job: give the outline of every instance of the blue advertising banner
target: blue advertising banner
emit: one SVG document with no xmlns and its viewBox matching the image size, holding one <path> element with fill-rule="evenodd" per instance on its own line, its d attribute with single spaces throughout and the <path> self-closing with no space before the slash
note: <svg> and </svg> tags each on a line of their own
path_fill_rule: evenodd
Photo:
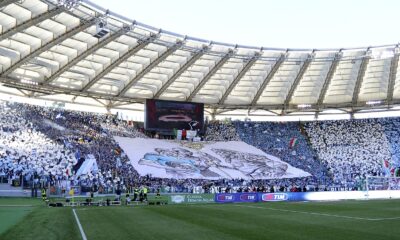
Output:
<svg viewBox="0 0 400 240">
<path fill-rule="evenodd" d="M 239 202 L 257 202 L 258 200 L 258 198 L 257 193 L 238 193 L 237 200 L 239 200 Z"/>
<path fill-rule="evenodd" d="M 307 200 L 306 197 L 307 193 L 224 193 L 220 194 L 216 194 L 215 197 L 215 202 L 220 203 L 246 202 L 265 202 L 288 201 L 302 201 Z"/>
<path fill-rule="evenodd" d="M 384 190 L 380 191 L 379 190 L 375 191 L 347 191 L 325 192 L 297 192 L 275 193 L 233 193 L 215 194 L 215 202 L 222 203 L 245 202 L 265 202 L 288 201 L 311 201 L 338 200 L 361 199 L 381 199 L 400 198 L 400 191 L 392 190 Z"/>
<path fill-rule="evenodd" d="M 270 201 L 288 201 L 289 197 L 289 194 L 287 193 L 260 193 L 258 194 L 259 198 L 259 201 L 265 202 Z"/>
<path fill-rule="evenodd" d="M 235 194 L 236 194 L 238 193 L 230 194 L 226 193 L 228 194 L 221 193 L 223 194 L 216 194 L 215 197 L 215 202 L 220 203 L 229 203 L 236 202 L 235 199 Z"/>
<path fill-rule="evenodd" d="M 288 192 L 286 193 L 258 193 L 258 198 L 260 202 L 283 201 L 303 201 L 307 200 L 307 195 L 310 193 L 304 192 Z"/>
<path fill-rule="evenodd" d="M 215 201 L 219 203 L 223 203 L 240 202 L 258 202 L 258 198 L 257 193 L 224 193 L 220 194 L 216 194 L 215 197 Z"/>
</svg>

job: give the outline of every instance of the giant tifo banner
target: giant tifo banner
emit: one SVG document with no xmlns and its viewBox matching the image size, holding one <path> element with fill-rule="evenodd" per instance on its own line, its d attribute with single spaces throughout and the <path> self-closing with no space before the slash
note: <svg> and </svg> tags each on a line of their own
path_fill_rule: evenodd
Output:
<svg viewBox="0 0 400 240">
<path fill-rule="evenodd" d="M 310 176 L 310 174 L 294 167 L 274 156 L 267 154 L 256 148 L 241 141 L 217 142 L 199 142 L 177 141 L 153 139 L 136 138 L 114 137 L 115 139 L 130 159 L 131 163 L 141 176 L 149 174 L 153 177 L 182 179 L 186 178 L 209 179 L 218 179 L 222 178 L 233 179 L 254 179 L 289 178 Z"/>
</svg>

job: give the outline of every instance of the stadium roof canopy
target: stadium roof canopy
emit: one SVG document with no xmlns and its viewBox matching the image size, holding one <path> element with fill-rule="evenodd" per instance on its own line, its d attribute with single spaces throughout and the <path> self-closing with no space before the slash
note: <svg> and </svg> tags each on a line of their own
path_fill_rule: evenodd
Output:
<svg viewBox="0 0 400 240">
<path fill-rule="evenodd" d="M 4 87 L 15 89 L 29 97 L 42 98 L 58 96 L 65 101 L 73 102 L 80 98 L 98 102 L 107 107 L 113 107 L 142 102 L 148 98 L 183 101 L 204 102 L 208 109 L 221 112 L 231 109 L 241 109 L 249 111 L 265 110 L 279 114 L 287 114 L 291 112 L 318 112 L 328 109 L 342 109 L 349 112 L 374 108 L 389 109 L 400 102 L 399 45 L 391 45 L 341 49 L 287 49 L 246 46 L 216 42 L 178 34 L 153 27 L 130 19 L 107 10 L 89 1 L 59 0 L 0 0 L 0 81 Z M 105 26 L 102 33 L 99 25 Z"/>
</svg>

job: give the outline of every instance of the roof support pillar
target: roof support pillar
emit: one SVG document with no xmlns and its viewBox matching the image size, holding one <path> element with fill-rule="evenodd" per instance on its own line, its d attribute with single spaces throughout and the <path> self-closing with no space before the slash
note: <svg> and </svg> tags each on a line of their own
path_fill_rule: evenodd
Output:
<svg viewBox="0 0 400 240">
<path fill-rule="evenodd" d="M 371 57 L 367 56 L 362 59 L 362 62 L 359 70 L 358 73 L 355 86 L 353 93 L 352 102 L 352 106 L 354 106 L 358 103 L 358 99 L 362 83 L 363 80 L 366 72 L 367 66 Z M 367 49 L 366 54 L 368 54 L 368 50 Z"/>
<path fill-rule="evenodd" d="M 95 24 L 95 19 L 93 19 L 63 34 L 56 38 L 39 48 L 22 58 L 18 61 L 12 65 L 5 71 L 1 74 L 3 77 L 8 75 L 18 68 L 31 59 L 36 57 L 40 55 L 42 53 L 59 44 L 65 40 L 84 30 L 89 27 Z"/>
<path fill-rule="evenodd" d="M 251 103 L 251 107 L 254 107 L 257 103 L 259 99 L 264 91 L 266 87 L 277 71 L 285 59 L 285 54 L 282 54 L 279 58 L 275 63 L 271 70 L 266 77 L 261 85 L 257 91 L 257 92 Z"/>
<path fill-rule="evenodd" d="M 62 67 L 56 72 L 46 79 L 45 80 L 43 84 L 48 84 L 55 80 L 56 79 L 64 72 L 75 65 L 82 60 L 94 53 L 98 50 L 102 48 L 111 42 L 114 41 L 125 33 L 125 29 L 120 29 L 120 30 L 112 34 L 103 40 L 99 42 L 69 62 L 64 66 Z"/>
<path fill-rule="evenodd" d="M 284 102 L 284 109 L 288 109 L 289 107 L 290 101 L 300 81 L 304 75 L 309 66 L 312 61 L 312 55 L 309 55 L 308 57 L 303 64 L 292 85 Z"/>
<path fill-rule="evenodd" d="M 122 97 L 134 84 L 146 74 L 149 72 L 160 63 L 163 61 L 174 52 L 181 47 L 182 43 L 183 42 L 177 42 L 176 44 L 171 47 L 165 52 L 162 54 L 156 59 L 151 63 L 143 70 L 132 79 L 123 89 L 119 92 L 118 97 Z"/>
<path fill-rule="evenodd" d="M 189 61 L 188 61 L 181 67 L 178 70 L 156 93 L 153 98 L 156 99 L 158 99 L 173 82 L 177 79 L 189 68 L 200 58 L 204 55 L 207 48 L 205 48 L 200 51 L 196 53 L 191 57 Z"/>
<path fill-rule="evenodd" d="M 197 94 L 200 90 L 213 75 L 226 63 L 233 53 L 233 51 L 229 51 L 225 56 L 220 59 L 212 69 L 211 67 L 211 69 L 194 89 L 186 100 L 187 101 L 192 101 L 192 100 Z"/>
<path fill-rule="evenodd" d="M 395 81 L 396 81 L 397 70 L 399 58 L 400 53 L 396 53 L 393 57 L 391 61 L 391 64 L 389 78 L 389 82 L 387 96 L 387 103 L 390 107 L 392 105 L 393 101 L 393 97 Z"/>
<path fill-rule="evenodd" d="M 318 111 L 321 107 L 326 94 L 328 88 L 330 84 L 339 63 L 341 55 L 341 49 L 339 52 L 335 54 L 334 60 L 333 60 L 328 72 L 321 90 L 318 98 L 317 105 L 317 109 Z"/>
<path fill-rule="evenodd" d="M 254 56 L 249 60 L 230 85 L 221 98 L 218 104 L 221 105 L 223 105 L 227 98 L 233 90 L 238 83 L 250 69 L 255 63 L 257 61 L 260 54 L 256 52 L 255 56 Z"/>
<path fill-rule="evenodd" d="M 140 50 L 144 48 L 149 43 L 151 38 L 147 38 L 147 39 L 143 41 L 139 41 L 139 44 L 134 47 L 128 51 L 114 62 L 107 67 L 86 84 L 81 90 L 81 92 L 84 92 L 91 88 L 92 86 L 107 74 L 113 69 L 129 58 Z"/>
<path fill-rule="evenodd" d="M 21 32 L 28 28 L 37 24 L 45 20 L 53 17 L 61 13 L 65 10 L 63 7 L 58 7 L 35 17 L 23 23 L 18 25 L 13 28 L 8 30 L 0 35 L 0 41 L 6 39 L 19 32 Z"/>
</svg>

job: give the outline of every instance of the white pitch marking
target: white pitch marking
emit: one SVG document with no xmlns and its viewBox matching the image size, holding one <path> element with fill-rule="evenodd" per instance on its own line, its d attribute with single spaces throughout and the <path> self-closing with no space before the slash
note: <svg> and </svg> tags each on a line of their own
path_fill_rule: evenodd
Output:
<svg viewBox="0 0 400 240">
<path fill-rule="evenodd" d="M 81 234 L 83 240 L 87 240 L 87 238 L 85 234 L 81 224 L 77 215 L 75 209 L 72 209 L 77 223 Z"/>
<path fill-rule="evenodd" d="M 371 221 L 375 221 L 390 220 L 396 220 L 400 219 L 400 217 L 393 217 L 389 218 L 376 218 Z"/>
<path fill-rule="evenodd" d="M 0 205 L 0 207 L 34 207 L 34 205 Z"/>
<path fill-rule="evenodd" d="M 340 215 L 331 214 L 323 213 L 311 212 L 301 211 L 282 209 L 266 207 L 251 206 L 234 204 L 234 206 L 244 207 L 261 209 L 277 211 L 286 212 L 297 213 L 314 215 L 323 216 L 340 218 L 353 219 L 360 220 L 373 221 L 392 220 L 400 219 L 400 217 L 384 218 L 367 218 L 350 216 Z"/>
</svg>

